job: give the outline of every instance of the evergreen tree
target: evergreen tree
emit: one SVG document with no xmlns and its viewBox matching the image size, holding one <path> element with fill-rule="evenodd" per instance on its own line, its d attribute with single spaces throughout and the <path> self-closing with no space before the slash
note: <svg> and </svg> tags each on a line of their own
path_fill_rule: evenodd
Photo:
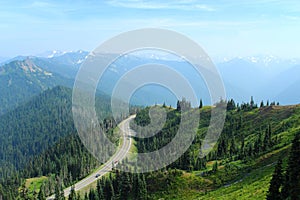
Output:
<svg viewBox="0 0 300 200">
<path fill-rule="evenodd" d="M 4 190 L 3 192 L 3 187 L 0 183 L 0 200 L 3 200 Z"/>
<path fill-rule="evenodd" d="M 64 193 L 62 186 L 59 182 L 61 181 L 58 180 L 55 186 L 55 200 L 65 200 Z"/>
<path fill-rule="evenodd" d="M 218 162 L 216 161 L 213 166 L 212 171 L 213 172 L 217 172 L 218 168 Z"/>
<path fill-rule="evenodd" d="M 60 187 L 60 200 L 65 200 L 64 192 L 62 184 Z"/>
<path fill-rule="evenodd" d="M 139 180 L 138 195 L 138 200 L 146 200 L 147 198 L 147 186 L 144 174 L 141 174 L 141 176 L 139 176 Z"/>
<path fill-rule="evenodd" d="M 136 200 L 138 198 L 138 194 L 139 182 L 139 174 L 133 174 L 133 195 Z"/>
<path fill-rule="evenodd" d="M 99 200 L 97 192 L 96 193 L 94 189 L 91 189 L 88 196 L 89 198 L 89 200 Z"/>
<path fill-rule="evenodd" d="M 300 164 L 300 133 L 297 133 L 292 143 L 291 151 L 289 157 L 288 164 L 286 172 L 286 177 L 282 193 L 284 198 L 289 198 L 292 200 L 296 200 L 300 199 L 300 172 L 299 168 Z"/>
<path fill-rule="evenodd" d="M 71 188 L 70 194 L 68 198 L 68 200 L 76 200 L 76 195 L 75 188 L 73 185 Z"/>
<path fill-rule="evenodd" d="M 111 200 L 116 200 L 117 198 L 114 188 L 111 182 L 110 186 L 111 198 Z"/>
<path fill-rule="evenodd" d="M 268 150 L 272 145 L 272 131 L 271 124 L 269 124 L 267 129 L 266 129 L 263 141 L 263 144 L 264 150 Z"/>
<path fill-rule="evenodd" d="M 250 108 L 253 109 L 255 107 L 254 103 L 253 96 L 251 96 L 250 104 Z"/>
<path fill-rule="evenodd" d="M 147 198 L 147 191 L 145 178 L 144 174 L 134 174 L 133 179 L 133 193 L 134 199 L 139 200 L 146 200 Z"/>
<path fill-rule="evenodd" d="M 87 193 L 85 193 L 84 200 L 89 200 L 89 197 Z"/>
<path fill-rule="evenodd" d="M 267 200 L 280 200 L 282 199 L 281 194 L 280 188 L 281 188 L 283 180 L 282 167 L 282 161 L 283 160 L 279 159 L 274 171 L 270 184 L 269 190 L 267 196 Z"/>
<path fill-rule="evenodd" d="M 233 99 L 232 99 L 228 101 L 227 104 L 227 109 L 228 111 L 233 110 L 237 109 L 236 108 L 236 105 Z"/>
<path fill-rule="evenodd" d="M 106 178 L 104 183 L 103 192 L 105 199 L 107 199 L 111 200 L 116 198 L 115 192 L 114 189 L 111 178 Z"/>
<path fill-rule="evenodd" d="M 127 200 L 129 196 L 128 194 L 131 192 L 131 188 L 130 179 L 128 173 L 123 172 L 121 175 L 120 191 L 120 198 L 124 200 Z"/>
<path fill-rule="evenodd" d="M 239 154 L 239 156 L 242 160 L 243 159 L 245 155 L 245 144 L 244 137 L 242 137 L 241 146 Z"/>
<path fill-rule="evenodd" d="M 55 200 L 59 200 L 60 198 L 60 189 L 59 184 L 56 184 L 55 189 L 55 195 L 54 193 L 55 197 Z"/>
<path fill-rule="evenodd" d="M 25 185 L 25 182 L 24 182 L 21 187 L 20 191 L 20 195 L 22 199 L 28 199 L 28 190 Z"/>
<path fill-rule="evenodd" d="M 233 156 L 236 152 L 236 148 L 234 138 L 232 138 L 230 142 L 230 155 Z"/>
<path fill-rule="evenodd" d="M 177 102 L 177 111 L 181 111 L 181 107 L 179 99 Z"/>
<path fill-rule="evenodd" d="M 104 200 L 105 199 L 104 196 L 103 189 L 102 180 L 103 179 L 97 181 L 97 191 L 99 199 L 100 200 Z"/>
<path fill-rule="evenodd" d="M 76 199 L 78 200 L 82 200 L 81 199 L 80 193 L 77 193 Z"/>
<path fill-rule="evenodd" d="M 40 190 L 38 194 L 38 199 L 41 200 L 45 200 L 46 198 L 45 191 L 44 187 L 45 188 L 44 184 L 42 184 L 40 188 Z"/>
<path fill-rule="evenodd" d="M 257 154 L 259 154 L 261 150 L 262 141 L 261 137 L 261 133 L 259 133 L 258 138 L 255 142 L 254 145 L 254 152 Z"/>
<path fill-rule="evenodd" d="M 203 106 L 203 102 L 201 98 L 200 100 L 199 108 L 200 110 Z"/>
</svg>

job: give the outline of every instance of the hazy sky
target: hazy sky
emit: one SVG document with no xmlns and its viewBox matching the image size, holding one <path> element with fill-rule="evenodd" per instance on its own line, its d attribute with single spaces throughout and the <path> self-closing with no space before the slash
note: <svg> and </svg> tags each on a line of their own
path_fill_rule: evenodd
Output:
<svg viewBox="0 0 300 200">
<path fill-rule="evenodd" d="M 211 56 L 229 57 L 262 54 L 271 54 L 286 57 L 300 57 L 300 1 L 294 1 L 284 0 L 280 1 L 272 0 L 254 0 L 250 1 L 236 0 L 229 1 L 221 0 L 205 0 L 201 1 L 189 0 L 158 0 L 154 1 L 120 0 L 101 1 L 91 0 L 30 1 L 0 0 L 0 57 L 10 57 L 18 55 L 28 55 L 56 49 L 65 51 L 82 49 L 87 50 L 92 50 L 105 40 L 121 32 L 139 28 L 165 28 L 177 31 L 184 34 L 198 42 Z"/>
</svg>

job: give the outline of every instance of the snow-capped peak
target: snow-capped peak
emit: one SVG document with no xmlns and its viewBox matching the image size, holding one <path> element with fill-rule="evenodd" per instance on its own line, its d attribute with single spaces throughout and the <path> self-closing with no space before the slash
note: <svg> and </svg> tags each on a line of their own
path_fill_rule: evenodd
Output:
<svg viewBox="0 0 300 200">
<path fill-rule="evenodd" d="M 150 59 L 157 60 L 174 61 L 183 61 L 183 58 L 177 55 L 173 54 L 169 52 L 167 52 L 160 50 L 143 50 L 139 51 L 135 51 L 130 54 L 133 56 L 137 56 L 135 57 Z"/>
<path fill-rule="evenodd" d="M 48 51 L 35 55 L 38 57 L 48 58 L 52 58 L 55 57 L 60 56 L 66 53 L 67 52 L 65 52 L 58 50 L 51 50 L 53 51 Z"/>
<path fill-rule="evenodd" d="M 82 50 L 74 51 L 68 51 L 54 50 L 50 50 L 52 51 L 47 51 L 36 55 L 37 57 L 50 58 L 61 56 L 68 53 L 76 53 L 81 54 L 86 53 L 86 52 Z"/>
<path fill-rule="evenodd" d="M 248 61 L 253 62 L 251 63 L 256 63 L 260 65 L 268 67 L 269 66 L 275 64 L 279 64 L 277 63 L 282 62 L 282 59 L 276 56 L 272 55 L 260 55 L 258 56 L 251 56 L 244 58 Z"/>
</svg>

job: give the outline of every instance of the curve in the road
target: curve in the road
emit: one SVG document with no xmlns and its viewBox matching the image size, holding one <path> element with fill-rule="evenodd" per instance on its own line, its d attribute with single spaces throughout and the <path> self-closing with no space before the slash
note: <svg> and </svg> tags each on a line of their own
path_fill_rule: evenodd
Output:
<svg viewBox="0 0 300 200">
<path fill-rule="evenodd" d="M 113 165 L 115 161 L 120 161 L 124 159 L 127 155 L 129 151 L 132 144 L 132 139 L 131 135 L 134 131 L 131 130 L 129 124 L 131 120 L 135 118 L 135 115 L 132 115 L 120 123 L 119 126 L 123 139 L 122 145 L 116 153 L 104 164 L 102 168 L 95 172 L 78 182 L 73 186 L 76 192 L 96 181 L 102 176 L 111 171 Z M 71 187 L 67 187 L 69 188 L 64 189 L 64 193 L 65 197 L 69 195 L 71 191 Z M 54 199 L 54 195 L 48 197 L 47 200 L 51 200 Z"/>
</svg>

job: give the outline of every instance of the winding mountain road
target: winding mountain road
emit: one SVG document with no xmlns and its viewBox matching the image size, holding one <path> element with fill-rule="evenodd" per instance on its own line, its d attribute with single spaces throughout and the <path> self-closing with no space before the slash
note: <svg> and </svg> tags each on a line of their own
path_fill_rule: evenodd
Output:
<svg viewBox="0 0 300 200">
<path fill-rule="evenodd" d="M 98 180 L 100 177 L 110 172 L 114 163 L 114 162 L 118 161 L 118 162 L 125 158 L 127 155 L 129 151 L 132 144 L 132 140 L 131 136 L 133 136 L 134 132 L 129 126 L 130 121 L 135 118 L 135 115 L 133 115 L 128 118 L 122 121 L 119 125 L 122 137 L 123 137 L 123 141 L 121 146 L 118 150 L 106 163 L 102 165 L 103 167 L 97 171 L 91 174 L 85 178 L 81 180 L 74 185 L 75 187 L 75 191 L 81 190 L 83 188 Z M 64 189 L 64 194 L 66 198 L 70 193 L 72 187 L 67 187 L 69 188 Z M 53 195 L 49 197 L 48 196 L 47 200 L 52 200 L 56 197 Z"/>
</svg>

